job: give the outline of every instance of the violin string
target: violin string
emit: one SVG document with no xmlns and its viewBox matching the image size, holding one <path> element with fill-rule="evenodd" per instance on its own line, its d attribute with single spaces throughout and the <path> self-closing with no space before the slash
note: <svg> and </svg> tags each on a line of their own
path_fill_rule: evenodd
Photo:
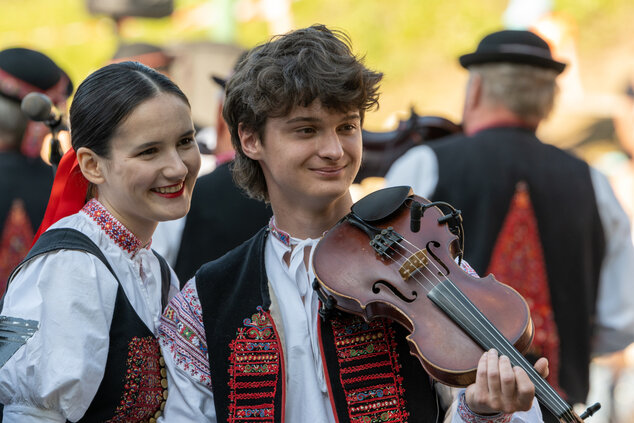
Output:
<svg viewBox="0 0 634 423">
<path fill-rule="evenodd" d="M 560 402 L 559 406 L 563 408 L 559 412 L 569 413 L 570 406 L 562 400 L 554 391 L 551 386 L 546 383 L 536 372 L 519 352 L 511 345 L 511 349 L 505 348 L 500 352 L 510 357 L 512 356 L 519 363 L 523 363 L 526 372 L 534 374 L 534 383 L 540 387 L 544 393 L 551 398 L 543 398 L 544 401 L 549 400 L 554 409 L 557 405 L 556 402 Z M 485 330 L 491 338 L 498 337 L 497 342 L 504 347 L 507 342 L 506 338 L 500 339 L 499 335 L 493 333 L 485 327 Z M 434 287 L 434 282 L 417 269 L 422 276 Z M 487 319 L 476 306 L 475 309 L 481 319 Z M 404 238 L 404 240 L 418 251 L 418 247 L 413 244 L 408 240 Z M 424 289 L 426 289 L 416 277 L 411 277 Z M 430 271 L 436 279 L 438 283 L 442 282 L 435 273 Z M 460 299 L 450 292 L 451 297 L 460 303 Z M 478 322 L 476 315 L 469 311 L 468 314 Z M 443 274 L 436 264 L 432 263 L 438 273 Z M 467 297 L 458 289 L 459 293 L 464 296 L 464 300 L 469 301 Z M 412 251 L 402 246 L 404 250 L 413 255 Z M 400 256 L 406 258 L 397 250 L 392 248 L 393 251 L 397 252 Z M 442 296 L 447 300 L 447 296 L 441 292 Z M 467 317 L 460 309 L 463 318 Z M 480 336 L 487 336 L 480 332 Z"/>
<path fill-rule="evenodd" d="M 498 337 L 497 342 L 503 347 L 501 353 L 514 358 L 518 364 L 522 364 L 527 373 L 533 373 L 533 382 L 550 398 L 542 398 L 543 401 L 549 401 L 550 405 L 555 409 L 561 407 L 559 414 L 563 416 L 568 413 L 573 422 L 575 420 L 570 411 L 570 406 L 561 399 L 558 395 L 537 373 L 517 350 L 500 334 L 491 331 L 485 327 L 485 330 L 492 339 Z M 435 283 L 418 269 L 416 269 L 433 287 Z M 487 319 L 476 306 L 475 311 L 481 319 Z M 463 303 L 470 300 L 457 288 L 458 293 L 464 297 Z M 426 289 L 417 277 L 411 277 L 424 289 Z M 453 299 L 459 302 L 462 301 L 451 292 L 449 293 Z M 443 274 L 435 263 L 431 263 L 439 274 Z M 474 312 L 468 311 L 469 315 L 474 318 L 477 323 L 478 320 L 473 313 Z M 479 336 L 485 336 L 486 340 L 487 335 L 482 333 L 481 329 L 477 329 Z M 430 271 L 439 283 L 442 282 L 435 273 Z M 411 243 L 409 240 L 405 239 L 406 242 L 418 250 L 418 247 Z M 440 290 L 440 293 L 447 301 L 448 297 Z M 398 251 L 394 248 L 393 251 L 397 252 L 400 256 L 405 257 Z M 402 246 L 408 253 L 412 253 L 410 250 Z M 468 317 L 460 310 L 463 318 Z M 505 344 L 509 344 L 510 350 Z"/>
<path fill-rule="evenodd" d="M 477 329 L 480 336 L 498 343 L 503 347 L 501 353 L 514 358 L 518 363 L 523 364 L 524 370 L 534 374 L 533 382 L 541 388 L 542 392 L 551 398 L 543 398 L 544 401 L 550 401 L 550 405 L 554 408 L 564 407 L 559 412 L 566 414 L 571 407 L 560 398 L 559 399 L 560 404 L 556 404 L 558 401 L 558 396 L 552 389 L 538 374 L 530 365 L 526 359 L 511 345 L 510 349 L 504 345 L 508 340 L 495 333 L 484 327 L 486 333 L 482 333 L 481 329 Z M 434 288 L 434 281 L 430 280 L 418 267 L 410 276 L 416 283 L 428 292 L 430 292 L 414 274 L 417 272 Z M 471 317 L 478 322 L 478 316 L 481 320 L 486 318 L 476 306 L 475 309 L 479 316 L 468 310 L 468 316 L 463 313 L 461 309 L 459 310 L 463 318 Z M 466 295 L 462 301 L 451 292 L 449 292 L 450 296 L 458 303 L 468 301 Z M 433 261 L 428 258 L 427 262 L 432 264 L 435 269 L 439 274 L 443 274 L 438 266 Z M 391 246 L 390 249 L 402 257 L 406 261 L 410 260 L 401 253 L 401 252 Z M 430 268 L 430 272 L 434 277 L 438 284 L 442 282 L 440 278 Z M 407 248 L 403 245 L 400 246 L 412 257 L 415 253 Z M 419 251 L 418 247 L 403 237 L 404 241 Z M 451 300 L 441 291 L 440 294 L 447 300 Z M 400 264 L 395 258 L 390 257 L 396 264 Z M 463 296 L 464 294 L 458 290 Z"/>
</svg>

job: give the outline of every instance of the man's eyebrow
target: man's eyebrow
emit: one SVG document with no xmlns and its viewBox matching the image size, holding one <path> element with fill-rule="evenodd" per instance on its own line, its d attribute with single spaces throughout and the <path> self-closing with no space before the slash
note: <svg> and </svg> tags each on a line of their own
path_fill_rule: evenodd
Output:
<svg viewBox="0 0 634 423">
<path fill-rule="evenodd" d="M 298 122 L 318 122 L 322 120 L 318 118 L 311 116 L 297 116 L 286 121 L 286 124 L 290 124 Z"/>
<path fill-rule="evenodd" d="M 320 118 L 312 116 L 297 116 L 286 121 L 286 124 L 291 124 L 299 122 L 318 122 L 322 120 Z M 356 119 L 360 119 L 360 114 L 355 112 L 346 115 L 342 120 Z"/>
</svg>

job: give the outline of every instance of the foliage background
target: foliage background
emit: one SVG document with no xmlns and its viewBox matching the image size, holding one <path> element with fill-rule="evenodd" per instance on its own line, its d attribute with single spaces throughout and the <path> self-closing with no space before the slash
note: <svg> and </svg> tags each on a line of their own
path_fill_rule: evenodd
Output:
<svg viewBox="0 0 634 423">
<path fill-rule="evenodd" d="M 319 22 L 345 30 L 351 37 L 355 50 L 365 57 L 368 65 L 385 73 L 381 108 L 368 116 L 366 127 L 377 130 L 394 127 L 396 117 L 404 117 L 410 106 L 415 106 L 419 114 L 437 114 L 459 121 L 466 73 L 457 65 L 457 56 L 474 49 L 479 39 L 488 32 L 502 28 L 502 16 L 508 0 L 293 0 L 291 6 L 294 27 L 300 27 Z M 171 43 L 203 40 L 232 42 L 247 47 L 265 40 L 270 36 L 268 24 L 258 15 L 246 20 L 234 11 L 251 7 L 259 0 L 175 0 L 175 12 L 171 17 L 159 19 L 128 18 L 121 22 L 118 32 L 112 18 L 89 15 L 84 0 L 0 0 L 0 48 L 18 45 L 39 49 L 50 55 L 68 71 L 76 85 L 89 73 L 106 62 L 117 48 L 118 37 L 127 41 L 145 41 L 167 45 Z M 576 37 L 581 79 L 585 92 L 607 94 L 616 92 L 622 87 L 626 75 L 634 69 L 634 43 L 628 29 L 634 19 L 634 3 L 630 0 L 555 0 L 552 8 L 574 20 L 578 29 Z M 610 104 L 590 98 L 573 107 L 588 106 L 595 113 L 609 113 Z"/>
</svg>

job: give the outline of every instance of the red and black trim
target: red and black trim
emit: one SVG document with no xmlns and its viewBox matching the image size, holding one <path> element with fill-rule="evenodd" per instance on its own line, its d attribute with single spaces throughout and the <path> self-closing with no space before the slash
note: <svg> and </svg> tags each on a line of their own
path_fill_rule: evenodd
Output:
<svg viewBox="0 0 634 423">
<path fill-rule="evenodd" d="M 223 257 L 202 267 L 196 275 L 196 288 L 199 296 L 208 347 L 215 406 L 219 422 L 284 422 L 284 381 L 282 348 L 269 312 L 270 302 L 264 259 L 264 245 L 268 231 L 262 230 L 252 239 Z M 383 319 L 368 323 L 355 316 L 346 315 L 320 322 L 321 348 L 331 400 L 337 421 L 343 423 L 396 422 L 441 422 L 445 412 L 439 409 L 436 394 L 431 381 L 418 360 L 409 353 L 405 330 Z"/>
</svg>

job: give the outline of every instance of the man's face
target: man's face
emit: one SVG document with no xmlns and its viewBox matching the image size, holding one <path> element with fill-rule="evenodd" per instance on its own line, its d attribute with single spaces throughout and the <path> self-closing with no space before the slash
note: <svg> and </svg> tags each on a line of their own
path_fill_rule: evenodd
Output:
<svg viewBox="0 0 634 423">
<path fill-rule="evenodd" d="M 245 148 L 243 139 L 243 148 L 248 156 L 260 162 L 266 181 L 270 200 L 275 210 L 276 205 L 289 205 L 317 210 L 321 210 L 329 207 L 342 198 L 349 199 L 349 189 L 360 167 L 362 151 L 361 122 L 359 110 L 341 112 L 323 107 L 320 101 L 316 100 L 307 107 L 296 107 L 286 116 L 267 119 L 263 139 L 253 134 L 253 142 Z"/>
</svg>

